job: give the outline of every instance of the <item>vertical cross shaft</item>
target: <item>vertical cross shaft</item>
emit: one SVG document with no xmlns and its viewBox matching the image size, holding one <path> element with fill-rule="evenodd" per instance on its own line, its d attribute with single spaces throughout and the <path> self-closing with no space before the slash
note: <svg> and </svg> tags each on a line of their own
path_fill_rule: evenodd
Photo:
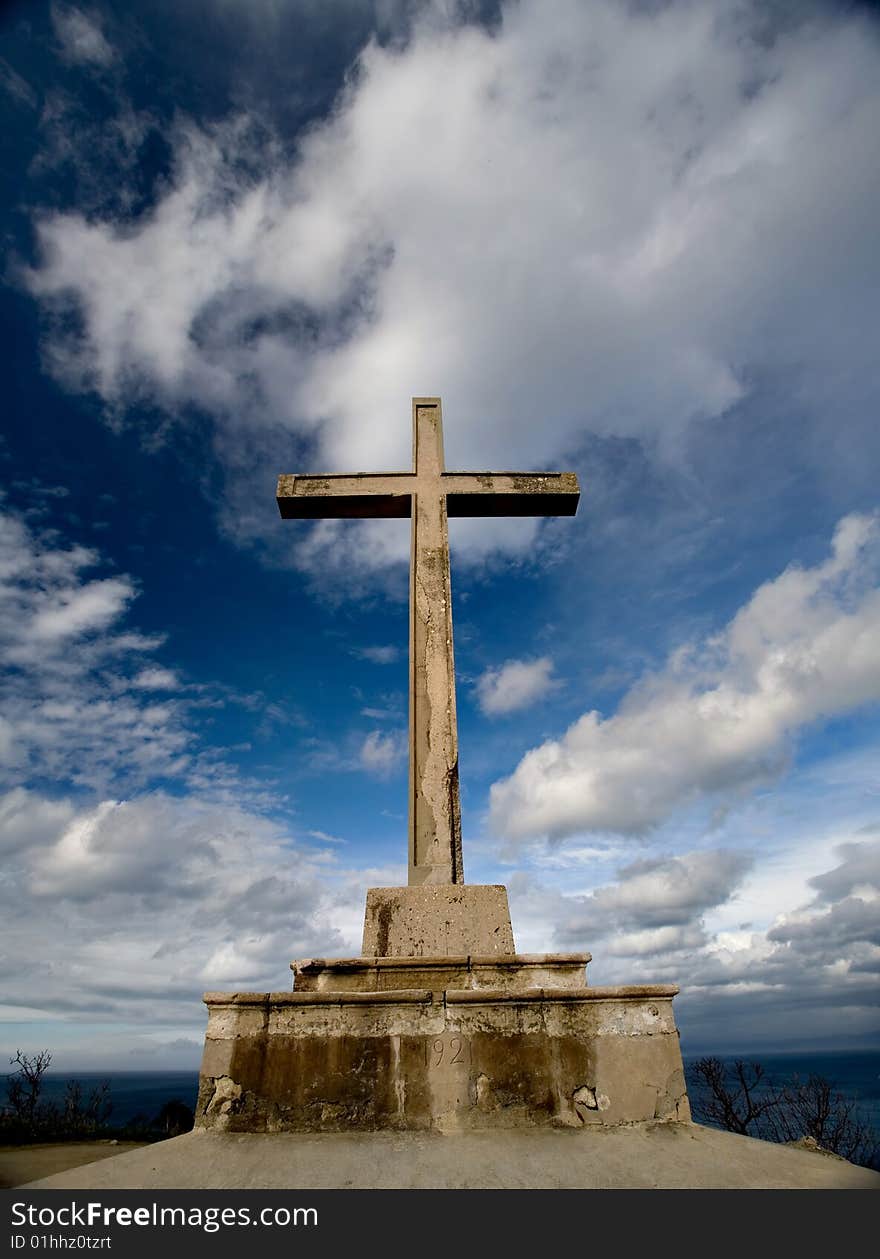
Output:
<svg viewBox="0 0 880 1259">
<path fill-rule="evenodd" d="M 444 464 L 440 399 L 413 399 L 413 463 L 415 475 L 411 530 L 411 574 L 409 669 L 409 884 L 464 882 L 462 851 L 449 548 L 446 497 L 442 487 Z"/>
</svg>

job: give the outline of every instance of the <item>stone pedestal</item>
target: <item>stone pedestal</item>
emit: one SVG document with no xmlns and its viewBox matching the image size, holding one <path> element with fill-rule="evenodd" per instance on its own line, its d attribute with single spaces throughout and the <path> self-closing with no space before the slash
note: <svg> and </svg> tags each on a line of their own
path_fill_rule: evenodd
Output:
<svg viewBox="0 0 880 1259">
<path fill-rule="evenodd" d="M 514 944 L 506 888 L 501 885 L 449 884 L 423 884 L 400 887 L 368 889 L 362 951 L 365 956 L 438 957 L 467 954 L 514 954 Z"/>
<path fill-rule="evenodd" d="M 200 1083 L 197 1122 L 200 1127 L 242 1132 L 375 1130 L 379 1129 L 452 1131 L 525 1125 L 561 1125 L 575 1128 L 653 1120 L 690 1119 L 672 1003 L 675 986 L 519 990 L 464 988 L 437 993 L 424 989 L 205 995 L 210 1017 Z"/>
<path fill-rule="evenodd" d="M 672 1001 L 678 989 L 669 985 L 588 988 L 585 973 L 590 954 L 515 954 L 504 888 L 423 886 L 403 889 L 373 889 L 368 895 L 363 956 L 346 959 L 309 959 L 292 963 L 295 990 L 285 993 L 207 993 L 209 1016 L 196 1117 L 197 1126 L 239 1132 L 393 1130 L 451 1131 L 526 1125 L 559 1125 L 574 1128 L 690 1117 Z M 478 950 L 452 948 L 464 941 L 477 941 Z"/>
</svg>

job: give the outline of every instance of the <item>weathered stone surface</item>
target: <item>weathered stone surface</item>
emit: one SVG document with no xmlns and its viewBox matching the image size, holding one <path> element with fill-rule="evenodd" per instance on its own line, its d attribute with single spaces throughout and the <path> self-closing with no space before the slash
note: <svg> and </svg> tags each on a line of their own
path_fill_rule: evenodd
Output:
<svg viewBox="0 0 880 1259">
<path fill-rule="evenodd" d="M 410 659 L 409 730 L 410 764 L 409 825 L 409 884 L 464 883 L 462 851 L 451 590 L 446 499 L 440 488 L 444 465 L 440 399 L 418 399 L 413 402 L 413 458 L 417 484 L 413 497 L 410 590 Z"/>
<path fill-rule="evenodd" d="M 546 987 L 568 989 L 582 988 L 586 982 L 585 969 L 592 956 L 587 953 L 565 955 L 453 956 L 441 958 L 417 957 L 364 957 L 348 959 L 308 959 L 292 962 L 295 992 L 356 991 L 384 991 L 389 989 L 426 988 L 438 993 L 447 989 L 496 988 L 505 990 Z"/>
<path fill-rule="evenodd" d="M 506 889 L 501 885 L 427 885 L 368 889 L 362 950 L 364 956 L 444 958 L 465 955 L 511 955 L 515 952 Z"/>
<path fill-rule="evenodd" d="M 438 397 L 413 398 L 413 472 L 401 473 L 306 476 L 281 475 L 278 480 L 276 500 L 283 518 L 314 519 L 325 517 L 411 517 L 409 740 L 409 884 L 463 884 L 463 871 L 448 533 L 447 516 L 551 515 L 576 513 L 579 497 L 578 479 L 574 473 L 447 473 L 444 466 L 441 401 Z"/>
<path fill-rule="evenodd" d="M 354 1128 L 456 1131 L 477 1128 L 551 1124 L 575 1128 L 653 1120 L 689 1119 L 679 1043 L 670 1005 L 676 988 L 666 985 L 520 993 L 467 990 L 441 998 L 428 992 L 261 994 L 261 1005 L 235 994 L 208 994 L 209 1024 L 200 1084 L 197 1124 L 233 1131 L 342 1131 Z M 259 1008 L 263 1019 L 258 1026 L 253 1016 Z"/>
</svg>

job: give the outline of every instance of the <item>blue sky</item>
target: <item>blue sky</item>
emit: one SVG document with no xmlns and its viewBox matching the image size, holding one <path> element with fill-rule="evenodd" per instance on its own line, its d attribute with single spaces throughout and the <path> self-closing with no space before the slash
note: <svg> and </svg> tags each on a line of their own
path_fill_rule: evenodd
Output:
<svg viewBox="0 0 880 1259">
<path fill-rule="evenodd" d="M 287 988 L 292 958 L 358 953 L 366 887 L 406 881 L 407 522 L 281 522 L 273 497 L 278 473 L 408 469 L 412 395 L 442 396 L 448 469 L 577 470 L 583 495 L 574 520 L 454 520 L 451 531 L 466 879 L 507 884 L 520 950 L 590 950 L 592 983 L 675 982 L 684 1052 L 876 1046 L 880 827 L 880 567 L 878 378 L 880 23 L 870 5 L 564 2 L 507 4 L 136 0 L 125 5 L 7 4 L 0 20 L 4 400 L 0 517 L 0 850 L 2 1046 L 52 1049 L 60 1069 L 197 1066 L 206 988 Z"/>
</svg>

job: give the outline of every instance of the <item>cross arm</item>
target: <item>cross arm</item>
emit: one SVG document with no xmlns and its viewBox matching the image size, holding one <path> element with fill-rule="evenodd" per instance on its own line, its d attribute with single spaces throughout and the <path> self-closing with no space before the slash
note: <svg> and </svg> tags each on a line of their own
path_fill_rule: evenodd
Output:
<svg viewBox="0 0 880 1259">
<path fill-rule="evenodd" d="M 444 473 L 441 478 L 447 498 L 448 517 L 471 516 L 477 517 L 575 515 L 579 500 L 579 486 L 576 474 L 572 473 Z"/>
<path fill-rule="evenodd" d="M 411 473 L 388 473 L 384 474 L 322 475 L 281 475 L 278 479 L 276 498 L 282 519 L 352 518 L 410 518 L 414 478 Z"/>
</svg>

